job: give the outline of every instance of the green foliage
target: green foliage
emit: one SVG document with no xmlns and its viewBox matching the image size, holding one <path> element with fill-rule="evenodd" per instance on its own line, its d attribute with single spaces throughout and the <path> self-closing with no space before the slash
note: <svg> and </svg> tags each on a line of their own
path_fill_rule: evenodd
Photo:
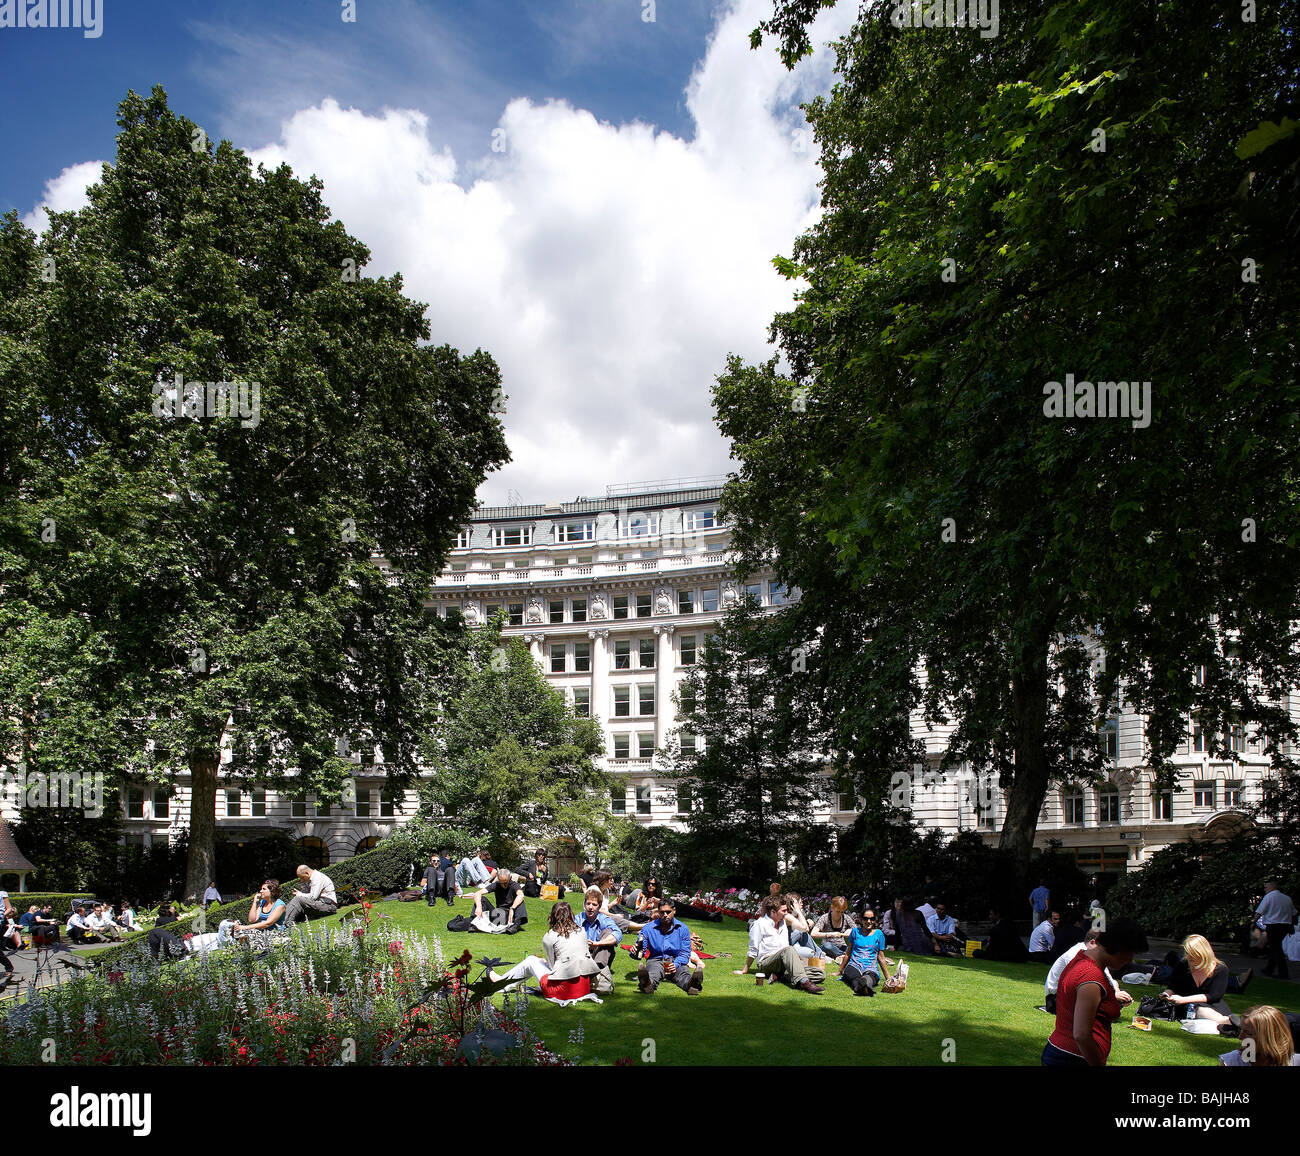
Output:
<svg viewBox="0 0 1300 1156">
<path fill-rule="evenodd" d="M 501 638 L 502 617 L 467 636 L 465 643 L 468 653 L 448 694 L 441 730 L 425 751 L 434 775 L 421 784 L 421 816 L 445 817 L 463 827 L 480 832 L 504 863 L 517 861 L 524 846 L 556 837 L 572 838 L 579 846 L 606 841 L 606 804 L 610 781 L 594 761 L 604 747 L 596 720 L 577 717 L 561 692 L 550 686 L 521 638 Z"/>
<path fill-rule="evenodd" d="M 103 815 L 96 818 L 86 816 L 82 809 L 63 807 L 23 807 L 11 829 L 16 845 L 35 867 L 34 880 L 44 888 L 79 892 L 88 888 L 101 889 L 116 873 L 122 850 L 119 840 L 121 835 L 120 806 L 117 792 L 105 791 Z"/>
<path fill-rule="evenodd" d="M 1150 764 L 1164 774 L 1194 712 L 1220 758 L 1229 726 L 1255 722 L 1276 765 L 1295 725 L 1281 705 L 1300 678 L 1300 457 L 1300 375 L 1296 371 L 1299 137 L 1282 127 L 1294 96 L 1293 23 L 1277 15 L 1230 29 L 1194 3 L 1004 6 L 997 38 L 894 28 L 890 4 L 869 0 L 837 49 L 838 86 L 806 109 L 821 151 L 823 215 L 776 266 L 798 286 L 798 304 L 772 324 L 782 360 L 751 367 L 732 357 L 713 392 L 719 424 L 741 465 L 724 498 L 746 566 L 769 563 L 804 596 L 795 610 L 813 647 L 808 669 L 846 773 L 869 801 L 921 757 L 912 722 L 952 723 L 943 762 L 997 774 L 1008 799 L 1002 843 L 1027 871 L 1039 809 L 1052 780 L 1105 774 L 1093 731 L 1115 704 L 1122 679 L 1126 707 L 1144 715 Z M 1150 406 L 1125 418 L 1051 417 L 1044 395 L 1065 379 L 1150 383 Z M 775 36 L 788 64 L 804 52 L 819 0 L 781 0 L 755 37 Z"/>
<path fill-rule="evenodd" d="M 25 914 L 29 906 L 34 903 L 42 905 L 49 902 L 52 906 L 52 917 L 64 922 L 71 915 L 71 900 L 78 898 L 95 898 L 88 892 L 55 892 L 37 891 L 20 893 L 15 889 L 10 892 L 10 901 L 19 915 Z"/>
<path fill-rule="evenodd" d="M 1246 943 L 1254 909 L 1262 896 L 1265 881 L 1277 877 L 1283 891 L 1295 897 L 1300 891 L 1300 843 L 1257 828 L 1220 843 L 1178 842 L 1158 851 L 1138 870 L 1127 873 L 1110 891 L 1106 900 L 1107 916 L 1124 915 L 1135 919 L 1148 934 L 1178 939 L 1196 933 L 1208 938 Z"/>
<path fill-rule="evenodd" d="M 501 377 L 491 356 L 432 345 L 423 305 L 404 296 L 401 279 L 362 276 L 370 254 L 327 210 L 320 182 L 258 169 L 231 143 L 196 142 L 193 123 L 172 113 L 160 87 L 145 99 L 131 92 L 120 106 L 117 154 L 79 212 L 57 213 L 38 240 L 10 212 L 0 226 L 0 586 L 0 750 L 16 752 L 38 771 L 103 769 L 110 779 L 165 783 L 188 765 L 193 798 L 187 891 L 203 887 L 213 871 L 216 784 L 220 745 L 232 718 L 230 761 L 221 767 L 235 784 L 289 785 L 336 801 L 354 766 L 339 749 L 378 749 L 393 787 L 415 778 L 420 746 L 435 728 L 440 685 L 459 657 L 458 628 L 424 612 L 423 602 L 486 473 L 509 457 L 496 407 Z M 164 412 L 180 379 L 201 385 L 185 417 Z M 243 406 L 229 413 L 209 382 L 243 383 Z M 54 260 L 55 280 L 41 279 L 44 258 Z"/>
</svg>

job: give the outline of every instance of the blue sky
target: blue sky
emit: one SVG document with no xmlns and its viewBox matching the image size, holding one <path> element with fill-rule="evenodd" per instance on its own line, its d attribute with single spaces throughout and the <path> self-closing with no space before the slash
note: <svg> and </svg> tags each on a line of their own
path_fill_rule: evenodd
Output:
<svg viewBox="0 0 1300 1156">
<path fill-rule="evenodd" d="M 343 22 L 341 0 L 103 0 L 102 36 L 86 39 L 78 29 L 0 28 L 0 88 L 7 114 L 0 122 L 0 210 L 15 208 L 39 229 L 38 204 L 78 208 L 86 185 L 114 155 L 116 105 L 129 89 L 166 88 L 172 108 L 266 163 L 286 162 L 325 181 L 325 203 L 372 251 L 371 274 L 403 272 L 410 295 L 428 303 L 435 341 L 492 351 L 502 366 L 509 402 L 505 421 L 513 458 L 479 493 L 486 502 L 503 500 L 511 489 L 530 501 L 602 492 L 606 483 L 716 473 L 728 469 L 728 449 L 713 426 L 709 390 L 729 351 L 761 360 L 772 313 L 791 304 L 791 289 L 770 267 L 817 214 L 817 168 L 797 104 L 829 86 L 832 76 L 825 51 L 787 74 L 770 46 L 749 50 L 748 31 L 771 12 L 772 0 L 655 0 L 652 22 L 641 0 L 356 0 L 356 23 Z M 846 25 L 857 5 L 850 2 L 819 18 L 822 43 Z"/>
</svg>

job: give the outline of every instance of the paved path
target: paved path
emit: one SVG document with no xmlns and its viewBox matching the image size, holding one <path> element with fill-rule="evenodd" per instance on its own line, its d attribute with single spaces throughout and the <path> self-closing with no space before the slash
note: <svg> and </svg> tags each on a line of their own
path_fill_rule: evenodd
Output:
<svg viewBox="0 0 1300 1156">
<path fill-rule="evenodd" d="M 0 1001 L 11 1000 L 29 991 L 33 982 L 41 989 L 54 985 L 80 973 L 65 966 L 61 961 L 78 956 L 65 939 L 60 940 L 39 953 L 33 948 L 7 952 L 8 957 L 14 968 L 15 978 L 0 995 Z"/>
</svg>

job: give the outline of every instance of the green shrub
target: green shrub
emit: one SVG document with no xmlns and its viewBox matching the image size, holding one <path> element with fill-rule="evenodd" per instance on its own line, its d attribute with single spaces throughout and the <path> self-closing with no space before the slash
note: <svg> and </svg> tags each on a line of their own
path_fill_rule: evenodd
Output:
<svg viewBox="0 0 1300 1156">
<path fill-rule="evenodd" d="M 49 902 L 52 906 L 52 916 L 64 923 L 71 913 L 71 901 L 76 898 L 85 899 L 94 899 L 92 894 L 84 892 L 26 892 L 10 891 L 10 900 L 19 916 L 24 914 L 32 903 L 43 905 Z"/>
</svg>

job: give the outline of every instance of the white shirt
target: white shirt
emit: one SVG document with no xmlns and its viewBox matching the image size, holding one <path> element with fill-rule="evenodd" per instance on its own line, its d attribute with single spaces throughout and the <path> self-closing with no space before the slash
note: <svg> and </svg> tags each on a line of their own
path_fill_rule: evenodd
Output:
<svg viewBox="0 0 1300 1156">
<path fill-rule="evenodd" d="M 335 889 L 331 879 L 319 870 L 314 870 L 311 875 L 309 887 L 308 898 L 314 900 L 323 899 L 337 903 Z"/>
<path fill-rule="evenodd" d="M 928 926 L 931 918 L 936 914 L 935 909 L 929 903 L 925 903 L 914 909 L 921 913 L 926 924 Z"/>
<path fill-rule="evenodd" d="M 92 914 L 88 920 L 89 925 L 92 930 L 101 930 L 114 925 L 114 921 L 109 917 L 102 914 Z"/>
<path fill-rule="evenodd" d="M 1053 995 L 1057 993 L 1061 977 L 1071 961 L 1088 946 L 1086 942 L 1081 942 L 1073 945 L 1062 954 L 1052 966 L 1045 981 L 1045 995 Z M 1120 991 L 1119 985 L 1111 974 L 1108 969 L 1104 969 L 1107 977 L 1118 997 Z"/>
<path fill-rule="evenodd" d="M 1034 952 L 1046 952 L 1051 950 L 1054 942 L 1055 929 L 1049 920 L 1042 920 L 1034 929 L 1029 940 L 1029 951 Z"/>
<path fill-rule="evenodd" d="M 88 929 L 89 927 L 84 916 L 74 910 L 70 915 L 68 920 L 67 927 L 69 930 L 75 927 L 83 929 Z"/>
<path fill-rule="evenodd" d="M 760 960 L 779 952 L 790 946 L 789 932 L 784 920 L 778 925 L 768 916 L 761 916 L 750 925 L 749 957 Z"/>
<path fill-rule="evenodd" d="M 1290 898 L 1279 890 L 1275 889 L 1265 894 L 1256 910 L 1263 924 L 1286 924 L 1295 922 L 1296 910 Z"/>
</svg>

